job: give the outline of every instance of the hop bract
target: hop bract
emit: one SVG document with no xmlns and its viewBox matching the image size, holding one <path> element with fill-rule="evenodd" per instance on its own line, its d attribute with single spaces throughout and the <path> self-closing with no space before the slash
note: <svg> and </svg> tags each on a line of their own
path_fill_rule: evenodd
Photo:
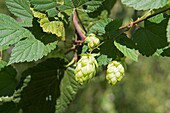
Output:
<svg viewBox="0 0 170 113">
<path fill-rule="evenodd" d="M 110 83 L 112 85 L 114 85 L 119 81 L 121 80 L 124 74 L 124 68 L 122 64 L 120 62 L 116 61 L 112 61 L 110 64 L 109 63 L 107 67 L 106 78 L 109 84 Z"/>
<path fill-rule="evenodd" d="M 100 44 L 100 40 L 97 38 L 95 34 L 91 33 L 92 34 L 89 34 L 85 41 L 88 43 L 88 48 L 92 49 L 99 45 Z"/>
<path fill-rule="evenodd" d="M 96 59 L 95 60 L 94 55 L 90 54 L 85 54 L 87 55 L 83 55 L 79 61 L 78 60 L 77 65 L 75 69 L 75 77 L 76 81 L 77 81 L 82 85 L 88 81 L 88 80 L 92 79 L 92 77 L 96 74 L 96 70 L 98 66 Z"/>
</svg>

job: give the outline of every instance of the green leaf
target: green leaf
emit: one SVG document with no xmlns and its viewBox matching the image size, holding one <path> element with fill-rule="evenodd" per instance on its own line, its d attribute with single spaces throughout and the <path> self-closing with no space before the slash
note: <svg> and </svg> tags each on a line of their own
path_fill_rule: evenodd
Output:
<svg viewBox="0 0 170 113">
<path fill-rule="evenodd" d="M 43 32 L 43 29 L 41 28 L 39 23 L 37 19 L 34 19 L 33 22 L 33 27 L 29 28 L 29 30 L 36 38 L 37 39 L 44 43 L 45 45 L 50 43 L 56 41 L 57 39 L 56 35 L 48 33 Z"/>
<path fill-rule="evenodd" d="M 1 70 L 1 69 L 5 67 L 7 64 L 7 62 L 2 60 L 0 60 L 0 72 Z"/>
<path fill-rule="evenodd" d="M 120 25 L 121 27 L 122 25 L 122 19 L 117 19 L 115 20 L 114 20 L 107 24 L 105 28 L 106 34 L 107 36 L 112 37 L 116 37 L 124 32 L 125 31 L 119 30 Z"/>
<path fill-rule="evenodd" d="M 35 7 L 33 8 L 41 11 L 45 11 L 53 8 L 56 7 L 57 3 L 53 0 L 30 0 L 30 3 Z"/>
<path fill-rule="evenodd" d="M 79 10 L 89 13 L 94 11 L 102 5 L 103 0 L 98 0 L 100 1 L 89 1 L 83 4 L 83 8 L 81 10 L 79 7 Z"/>
<path fill-rule="evenodd" d="M 105 40 L 103 44 L 99 47 L 100 49 L 100 53 L 106 55 L 107 55 L 108 59 L 109 58 L 120 60 L 118 59 L 124 56 L 116 47 L 113 43 L 114 41 L 110 39 L 111 40 Z"/>
<path fill-rule="evenodd" d="M 56 109 L 55 113 L 63 113 L 63 111 L 67 108 L 69 103 L 74 99 L 78 91 L 78 90 L 80 87 L 79 83 L 75 81 L 74 74 L 74 70 L 72 68 L 68 68 L 65 72 L 65 74 L 63 80 L 61 81 L 60 92 L 61 92 L 60 96 L 57 100 Z"/>
<path fill-rule="evenodd" d="M 83 45 L 82 49 L 82 53 L 84 53 L 88 50 L 88 46 L 87 45 Z"/>
<path fill-rule="evenodd" d="M 50 54 L 51 50 L 55 49 L 55 48 L 57 44 L 57 42 L 51 43 L 45 46 L 43 43 L 38 40 L 34 38 L 28 38 L 28 39 L 18 42 L 13 49 L 12 52 L 10 59 L 11 60 L 7 63 L 9 64 L 21 62 L 25 62 L 25 61 L 29 62 L 32 61 L 36 61 L 40 59 L 44 56 L 46 56 L 49 52 Z"/>
<path fill-rule="evenodd" d="M 3 103 L 3 105 L 0 105 L 0 113 L 19 113 L 19 109 L 16 104 L 15 104 L 12 102 L 8 103 L 10 102 L 6 103 Z"/>
<path fill-rule="evenodd" d="M 107 10 L 109 16 L 111 12 L 111 10 L 116 2 L 116 0 L 105 0 L 101 3 L 103 4 L 99 6 L 101 7 L 96 8 L 98 9 L 92 12 L 88 13 L 89 16 L 93 18 L 99 16 L 102 12 L 103 10 Z"/>
<path fill-rule="evenodd" d="M 55 17 L 59 12 L 60 11 L 56 10 L 56 8 L 54 8 L 46 10 L 47 13 L 49 17 Z"/>
<path fill-rule="evenodd" d="M 138 51 L 144 55 L 149 56 L 153 55 L 156 51 L 158 49 L 166 47 L 168 45 L 166 35 L 166 27 L 165 27 L 167 23 L 167 20 L 162 21 L 161 23 L 157 24 L 146 21 L 145 24 L 145 28 L 140 28 L 133 34 L 132 38 L 136 45 L 138 50 L 140 50 Z"/>
<path fill-rule="evenodd" d="M 7 96 L 12 95 L 15 89 L 17 84 L 17 80 L 15 78 L 17 74 L 15 70 L 15 69 L 12 68 L 12 66 L 7 66 L 9 67 L 6 67 L 0 71 L 0 96 Z"/>
<path fill-rule="evenodd" d="M 64 0 L 64 5 L 59 6 L 59 9 L 62 10 L 66 10 L 75 8 L 80 6 L 85 3 L 89 1 L 90 0 Z"/>
<path fill-rule="evenodd" d="M 167 39 L 168 37 L 167 41 L 170 42 L 170 20 L 169 18 L 167 29 L 166 28 L 167 32 Z"/>
<path fill-rule="evenodd" d="M 47 12 L 47 13 L 49 17 L 53 17 L 57 15 L 57 13 L 58 13 L 56 8 L 57 4 L 57 2 L 53 0 L 43 0 L 45 1 L 39 0 L 30 0 L 31 4 L 32 4 L 34 9 L 41 11 L 43 11 Z"/>
<path fill-rule="evenodd" d="M 69 8 L 75 8 L 80 6 L 85 3 L 89 1 L 90 0 L 64 0 L 64 6 L 67 6 Z"/>
<path fill-rule="evenodd" d="M 128 5 L 126 6 L 132 7 L 137 10 L 144 10 L 153 9 L 157 9 L 163 7 L 167 4 L 168 0 L 121 0 L 123 4 Z"/>
<path fill-rule="evenodd" d="M 59 10 L 64 11 L 62 10 L 67 10 L 75 8 L 74 7 L 74 5 L 71 0 L 64 0 L 64 5 L 60 5 L 58 6 Z"/>
<path fill-rule="evenodd" d="M 55 46 L 59 43 L 56 41 L 55 42 L 47 44 L 44 49 L 44 51 L 43 55 L 45 56 L 49 55 L 47 54 L 49 53 L 57 47 Z"/>
<path fill-rule="evenodd" d="M 122 52 L 125 56 L 135 61 L 138 61 L 138 55 L 135 49 L 134 50 L 135 46 L 135 45 L 132 40 L 131 40 L 124 35 L 120 35 L 122 36 L 118 37 L 118 40 L 114 41 L 114 45 L 116 46 L 118 50 Z"/>
<path fill-rule="evenodd" d="M 2 45 L 4 46 L 0 45 L 0 51 L 2 51 L 8 49 L 10 47 L 7 45 Z"/>
<path fill-rule="evenodd" d="M 89 1 L 90 0 L 64 0 L 64 5 L 65 3 L 68 4 L 67 2 L 70 1 L 72 1 L 73 7 L 75 7 L 75 8 L 80 6 Z M 70 5 L 70 4 L 69 3 L 69 5 Z"/>
<path fill-rule="evenodd" d="M 107 55 L 103 55 L 103 54 L 97 58 L 98 64 L 100 66 L 104 65 L 104 66 L 111 62 L 112 60 L 112 58 L 108 58 Z"/>
<path fill-rule="evenodd" d="M 79 10 L 86 12 L 92 12 L 96 10 L 96 9 L 102 5 L 103 0 L 95 0 L 91 1 L 87 0 L 64 0 L 64 5 L 60 5 L 59 8 L 61 10 L 66 10 L 76 8 Z"/>
<path fill-rule="evenodd" d="M 22 21 L 21 22 L 22 26 L 27 27 L 31 27 L 32 25 L 32 20 L 33 18 L 32 13 L 30 9 L 30 7 L 29 0 L 6 0 L 6 4 L 9 10 L 15 15 L 21 18 Z"/>
<path fill-rule="evenodd" d="M 20 105 L 23 110 L 24 113 L 54 113 L 55 111 L 56 99 L 59 98 L 60 94 L 60 88 L 59 88 L 62 77 L 63 79 L 65 69 L 64 65 L 66 65 L 65 61 L 63 59 L 59 59 L 59 58 L 57 59 L 49 59 L 41 63 L 36 66 L 25 71 L 22 75 L 23 78 L 25 78 L 25 76 L 31 75 L 31 80 L 28 85 L 28 86 L 24 88 L 23 92 L 21 94 L 21 98 Z"/>
<path fill-rule="evenodd" d="M 163 14 L 161 14 L 163 13 L 159 14 L 147 20 L 151 21 L 149 22 L 159 23 L 163 21 L 165 19 Z"/>
<path fill-rule="evenodd" d="M 0 21 L 0 45 L 2 46 L 6 46 L 14 44 L 20 40 L 20 39 L 28 37 L 33 37 L 33 34 L 32 36 L 31 32 L 26 29 L 22 28 L 23 27 L 12 18 L 6 15 L 2 14 L 0 14 L 0 18 L 1 16 Z"/>
<path fill-rule="evenodd" d="M 95 23 L 89 30 L 89 33 L 94 33 L 98 35 L 102 35 L 105 34 L 105 28 L 108 23 L 112 21 L 113 20 L 109 18 L 105 18 L 105 19 L 100 20 Z"/>
</svg>

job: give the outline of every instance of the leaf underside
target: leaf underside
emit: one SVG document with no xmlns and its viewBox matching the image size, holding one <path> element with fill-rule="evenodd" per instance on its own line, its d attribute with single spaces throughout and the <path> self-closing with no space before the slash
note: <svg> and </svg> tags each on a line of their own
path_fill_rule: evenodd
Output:
<svg viewBox="0 0 170 113">
<path fill-rule="evenodd" d="M 121 0 L 123 4 L 128 5 L 126 6 L 132 7 L 137 10 L 144 10 L 153 9 L 157 9 L 163 7 L 167 4 L 168 0 Z"/>
<path fill-rule="evenodd" d="M 60 92 L 61 92 L 60 96 L 57 100 L 56 109 L 55 113 L 63 113 L 63 111 L 67 108 L 69 103 L 74 99 L 77 93 L 79 88 L 80 88 L 80 84 L 76 81 L 75 82 L 74 74 L 74 70 L 72 68 L 68 68 L 65 72 L 65 74 L 63 80 L 61 81 Z"/>
</svg>

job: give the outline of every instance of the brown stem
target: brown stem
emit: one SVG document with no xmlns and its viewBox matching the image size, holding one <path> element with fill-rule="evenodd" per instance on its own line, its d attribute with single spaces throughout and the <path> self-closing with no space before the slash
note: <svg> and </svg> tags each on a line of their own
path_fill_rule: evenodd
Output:
<svg viewBox="0 0 170 113">
<path fill-rule="evenodd" d="M 81 38 L 82 41 L 84 41 L 86 37 L 85 36 L 82 32 L 79 25 L 77 20 L 77 16 L 76 9 L 74 9 L 73 18 L 73 22 L 77 32 Z"/>
<path fill-rule="evenodd" d="M 121 26 L 119 29 L 121 30 L 126 28 L 130 28 L 139 23 L 150 18 L 155 16 L 168 10 L 170 10 L 170 9 L 169 5 L 168 7 L 166 7 L 161 10 L 157 10 L 153 12 L 151 11 L 147 14 L 143 16 L 135 21 L 127 25 Z"/>
</svg>

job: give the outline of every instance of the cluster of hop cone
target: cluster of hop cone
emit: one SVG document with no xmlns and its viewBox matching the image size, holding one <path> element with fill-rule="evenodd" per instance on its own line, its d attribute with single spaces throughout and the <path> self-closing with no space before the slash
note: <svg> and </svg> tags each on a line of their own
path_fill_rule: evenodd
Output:
<svg viewBox="0 0 170 113">
<path fill-rule="evenodd" d="M 74 73 L 75 73 L 75 77 L 76 81 L 80 83 L 82 85 L 86 83 L 95 76 L 97 68 L 98 68 L 98 64 L 95 58 L 95 54 L 89 53 L 85 54 L 83 54 L 78 62 L 77 61 L 76 67 Z M 106 76 L 106 80 L 107 80 L 109 84 L 114 85 L 119 81 L 121 80 L 124 75 L 124 71 L 125 71 L 123 66 L 120 62 L 116 61 L 112 61 L 107 65 Z M 95 48 L 100 44 L 100 40 L 96 37 L 96 35 L 92 33 L 93 34 L 88 35 L 85 41 L 87 43 L 89 50 L 93 50 Z"/>
</svg>

